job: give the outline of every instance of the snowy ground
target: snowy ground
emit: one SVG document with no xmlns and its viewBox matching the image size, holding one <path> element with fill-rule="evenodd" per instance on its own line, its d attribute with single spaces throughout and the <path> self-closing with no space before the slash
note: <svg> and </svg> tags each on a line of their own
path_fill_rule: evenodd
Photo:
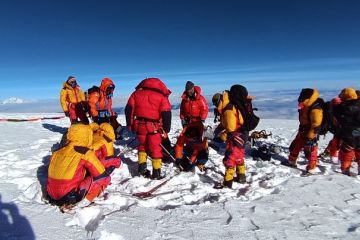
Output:
<svg viewBox="0 0 360 240">
<path fill-rule="evenodd" d="M 124 154 L 122 167 L 115 170 L 112 176 L 112 183 L 107 190 L 107 199 L 101 198 L 93 206 L 78 210 L 74 215 L 60 213 L 59 208 L 44 203 L 42 199 L 42 188 L 46 183 L 47 166 L 52 149 L 56 148 L 61 137 L 70 123 L 66 119 L 31 122 L 0 122 L 0 239 L 232 239 L 360 239 L 360 183 L 358 179 L 340 175 L 338 165 L 320 162 L 326 169 L 325 175 L 300 177 L 300 171 L 277 165 L 277 160 L 284 160 L 287 155 L 287 148 L 295 134 L 298 123 L 294 120 L 263 120 L 258 128 L 273 132 L 273 136 L 263 143 L 279 145 L 284 151 L 274 156 L 273 163 L 254 161 L 248 154 L 246 158 L 248 181 L 252 181 L 251 185 L 234 183 L 233 190 L 226 189 L 218 190 L 213 189 L 214 181 L 221 181 L 224 170 L 222 163 L 223 155 L 210 148 L 209 170 L 205 173 L 196 172 L 182 173 L 174 177 L 165 185 L 154 193 L 154 198 L 141 200 L 131 195 L 148 189 L 164 180 L 152 181 L 139 177 L 130 177 L 136 173 L 136 150 Z M 175 119 L 170 136 L 173 144 L 181 129 L 180 122 Z M 29 118 L 43 115 L 19 114 L 0 114 L 0 118 L 5 117 Z M 169 176 L 175 174 L 168 165 L 163 165 L 163 171 Z M 323 150 L 330 137 L 320 140 L 320 151 Z M 302 154 L 298 162 L 303 169 L 307 165 Z M 120 152 L 124 147 L 124 142 L 118 142 L 117 148 Z M 118 118 L 124 124 L 124 116 Z M 46 116 L 57 116 L 57 114 L 46 114 Z M 207 122 L 212 125 L 212 118 Z"/>
</svg>

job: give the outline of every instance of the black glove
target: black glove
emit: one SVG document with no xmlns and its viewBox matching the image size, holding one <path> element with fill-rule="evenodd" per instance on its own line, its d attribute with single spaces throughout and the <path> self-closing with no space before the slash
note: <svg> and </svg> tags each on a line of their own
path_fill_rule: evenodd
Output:
<svg viewBox="0 0 360 240">
<path fill-rule="evenodd" d="M 87 102 L 83 101 L 82 103 L 81 101 L 81 104 L 83 108 L 84 111 L 87 112 L 89 111 L 89 106 Z"/>
<path fill-rule="evenodd" d="M 316 138 L 314 139 L 310 139 L 306 140 L 305 144 L 305 148 L 306 147 L 312 148 L 317 146 L 317 142 Z"/>
<path fill-rule="evenodd" d="M 185 119 L 181 119 L 181 121 L 182 127 L 186 126 L 188 123 Z"/>
<path fill-rule="evenodd" d="M 93 122 L 96 122 L 97 124 L 98 120 L 98 116 L 93 116 L 92 118 Z"/>
<path fill-rule="evenodd" d="M 115 167 L 113 166 L 109 167 L 105 169 L 107 175 L 109 175 L 114 171 Z"/>
<path fill-rule="evenodd" d="M 69 117 L 69 113 L 70 112 L 66 111 L 64 113 L 66 117 Z"/>
</svg>

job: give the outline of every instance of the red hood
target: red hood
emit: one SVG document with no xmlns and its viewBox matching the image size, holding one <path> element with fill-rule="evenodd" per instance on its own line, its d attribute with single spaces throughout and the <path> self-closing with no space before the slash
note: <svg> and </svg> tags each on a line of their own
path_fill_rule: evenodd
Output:
<svg viewBox="0 0 360 240">
<path fill-rule="evenodd" d="M 141 88 L 152 89 L 156 91 L 156 90 L 160 92 L 166 96 L 170 95 L 171 93 L 171 92 L 161 80 L 157 78 L 147 78 L 140 82 L 140 83 L 135 89 L 137 90 Z"/>
<path fill-rule="evenodd" d="M 198 86 L 194 86 L 195 94 L 196 92 L 196 98 L 194 99 L 199 99 L 201 95 L 201 88 Z M 186 99 L 186 91 L 184 91 L 182 95 L 182 99 Z"/>
<path fill-rule="evenodd" d="M 101 82 L 100 88 L 102 91 L 106 91 L 107 87 L 112 84 L 113 85 L 114 85 L 113 81 L 109 78 L 103 78 Z"/>
</svg>

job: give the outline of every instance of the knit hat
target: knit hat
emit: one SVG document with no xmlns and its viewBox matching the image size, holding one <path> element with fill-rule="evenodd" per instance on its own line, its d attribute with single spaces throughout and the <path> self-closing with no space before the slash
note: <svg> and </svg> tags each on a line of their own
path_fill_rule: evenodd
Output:
<svg viewBox="0 0 360 240">
<path fill-rule="evenodd" d="M 191 90 L 194 86 L 194 83 L 190 81 L 187 81 L 185 87 L 185 91 Z"/>
<path fill-rule="evenodd" d="M 69 76 L 67 80 L 67 82 L 71 79 L 76 77 L 72 76 Z"/>
<path fill-rule="evenodd" d="M 221 99 L 221 94 L 219 93 L 217 93 L 213 95 L 212 100 L 213 105 L 217 107 Z"/>
<path fill-rule="evenodd" d="M 306 88 L 302 89 L 298 98 L 298 102 L 302 102 L 306 100 L 307 99 L 308 99 L 313 95 L 314 91 L 314 90 L 309 88 Z"/>
</svg>

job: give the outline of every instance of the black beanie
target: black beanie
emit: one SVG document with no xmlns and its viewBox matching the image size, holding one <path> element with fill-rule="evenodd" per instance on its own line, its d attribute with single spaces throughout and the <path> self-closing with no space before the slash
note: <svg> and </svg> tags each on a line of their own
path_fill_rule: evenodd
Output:
<svg viewBox="0 0 360 240">
<path fill-rule="evenodd" d="M 217 94 L 214 94 L 212 98 L 212 102 L 214 106 L 218 107 L 220 101 L 222 96 L 220 93 L 215 93 Z"/>
<path fill-rule="evenodd" d="M 230 89 L 230 101 L 231 101 L 236 104 L 239 104 L 239 102 L 245 102 L 248 96 L 248 92 L 246 88 L 244 86 L 240 85 L 233 85 Z"/>
<path fill-rule="evenodd" d="M 302 89 L 298 99 L 298 102 L 302 102 L 306 100 L 307 99 L 308 99 L 313 95 L 314 91 L 314 90 L 309 88 L 306 88 Z"/>
<path fill-rule="evenodd" d="M 193 88 L 194 87 L 194 83 L 190 81 L 187 81 L 185 86 L 185 90 L 187 91 Z"/>
<path fill-rule="evenodd" d="M 69 76 L 67 80 L 68 81 L 73 78 L 76 78 L 73 76 Z"/>
</svg>

